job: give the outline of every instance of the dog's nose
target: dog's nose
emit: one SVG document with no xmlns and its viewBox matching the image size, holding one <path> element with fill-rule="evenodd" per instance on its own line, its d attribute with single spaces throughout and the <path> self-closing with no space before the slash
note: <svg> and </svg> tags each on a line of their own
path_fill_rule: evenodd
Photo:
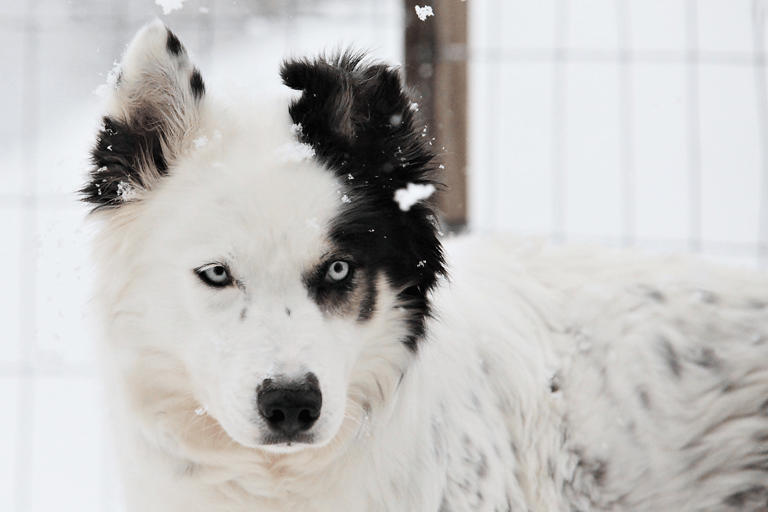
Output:
<svg viewBox="0 0 768 512">
<path fill-rule="evenodd" d="M 257 389 L 257 403 L 258 411 L 273 432 L 285 435 L 287 439 L 291 439 L 297 434 L 309 430 L 320 416 L 322 401 L 322 396 L 317 377 L 312 373 L 307 373 L 301 380 L 295 381 L 280 379 L 265 379 Z"/>
</svg>

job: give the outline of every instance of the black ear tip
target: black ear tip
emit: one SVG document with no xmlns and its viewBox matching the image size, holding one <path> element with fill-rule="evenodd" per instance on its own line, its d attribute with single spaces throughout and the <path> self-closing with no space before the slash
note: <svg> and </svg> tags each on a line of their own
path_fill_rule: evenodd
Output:
<svg viewBox="0 0 768 512">
<path fill-rule="evenodd" d="M 383 66 L 379 71 L 376 77 L 376 81 L 377 85 L 373 97 L 377 99 L 377 107 L 385 114 L 393 114 L 397 113 L 402 114 L 405 109 L 410 105 L 410 99 L 400 75 L 399 71 L 393 68 Z"/>
<path fill-rule="evenodd" d="M 166 48 L 169 53 L 174 56 L 179 56 L 186 52 L 184 47 L 178 38 L 171 30 L 166 27 L 167 35 Z"/>
<path fill-rule="evenodd" d="M 403 80 L 400 72 L 398 69 L 386 66 L 383 66 L 381 77 L 381 81 L 383 85 L 389 89 L 394 90 L 400 92 L 404 89 L 403 84 Z"/>
<path fill-rule="evenodd" d="M 294 90 L 303 90 L 306 86 L 308 79 L 307 74 L 311 71 L 310 67 L 306 62 L 293 60 L 283 62 L 280 72 L 280 75 L 285 85 Z"/>
</svg>

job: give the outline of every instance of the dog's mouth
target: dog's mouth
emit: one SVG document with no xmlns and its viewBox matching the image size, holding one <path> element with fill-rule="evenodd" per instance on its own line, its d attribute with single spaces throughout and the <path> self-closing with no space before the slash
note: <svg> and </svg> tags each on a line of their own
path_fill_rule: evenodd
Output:
<svg viewBox="0 0 768 512">
<path fill-rule="evenodd" d="M 278 454 L 285 454 L 294 453 L 318 446 L 311 440 L 311 435 L 308 440 L 277 440 L 271 436 L 267 436 L 262 439 L 262 444 L 258 447 L 266 452 Z"/>
<path fill-rule="evenodd" d="M 310 433 L 302 433 L 290 436 L 280 433 L 269 432 L 262 436 L 262 446 L 272 448 L 276 448 L 283 447 L 291 449 L 300 449 L 314 444 L 314 435 Z"/>
</svg>

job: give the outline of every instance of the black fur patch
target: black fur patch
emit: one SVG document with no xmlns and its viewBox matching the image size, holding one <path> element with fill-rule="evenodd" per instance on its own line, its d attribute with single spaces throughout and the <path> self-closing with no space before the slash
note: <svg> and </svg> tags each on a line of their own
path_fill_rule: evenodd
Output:
<svg viewBox="0 0 768 512">
<path fill-rule="evenodd" d="M 586 476 L 590 477 L 596 486 L 603 486 L 605 483 L 608 463 L 605 460 L 597 459 L 584 456 L 579 450 L 575 452 L 579 459 L 577 465 L 577 471 L 581 471 Z"/>
<path fill-rule="evenodd" d="M 203 96 L 205 92 L 205 88 L 203 80 L 199 70 L 196 68 L 194 68 L 191 74 L 190 79 L 190 85 L 194 98 L 199 101 Z"/>
<path fill-rule="evenodd" d="M 762 506 L 768 506 L 768 487 L 761 485 L 756 485 L 735 493 L 727 497 L 723 502 L 727 505 L 742 510 L 748 505 L 761 507 Z"/>
<path fill-rule="evenodd" d="M 167 37 L 166 48 L 170 55 L 179 56 L 186 52 L 184 47 L 176 35 L 167 28 Z"/>
<path fill-rule="evenodd" d="M 638 388 L 637 392 L 641 404 L 644 409 L 649 410 L 651 409 L 652 405 L 651 399 L 648 391 L 643 388 Z"/>
<path fill-rule="evenodd" d="M 94 210 L 118 206 L 126 201 L 126 187 L 148 188 L 146 166 L 151 165 L 158 176 L 166 175 L 168 166 L 162 151 L 161 134 L 157 128 L 157 124 L 148 119 L 130 123 L 104 116 L 102 128 L 98 136 L 96 145 L 92 151 L 92 162 L 95 168 L 90 174 L 90 180 L 81 191 L 84 201 L 95 205 Z"/>
<path fill-rule="evenodd" d="M 719 297 L 714 293 L 710 291 L 706 290 L 698 290 L 698 296 L 701 301 L 708 304 L 717 304 L 719 301 Z"/>
<path fill-rule="evenodd" d="M 704 368 L 715 370 L 721 369 L 723 364 L 713 349 L 706 347 L 701 347 L 695 355 L 694 362 L 698 365 Z"/>
<path fill-rule="evenodd" d="M 382 270 L 399 293 L 400 305 L 409 313 L 410 335 L 402 341 L 413 351 L 425 333 L 425 319 L 430 313 L 428 295 L 440 276 L 446 275 L 442 249 L 437 236 L 436 216 L 428 204 L 420 202 L 403 212 L 394 200 L 395 192 L 409 184 L 433 184 L 433 155 L 416 125 L 410 99 L 403 89 L 401 79 L 397 71 L 385 65 L 364 63 L 362 55 L 347 52 L 330 58 L 321 57 L 315 60 L 295 60 L 284 63 L 280 73 L 286 85 L 304 93 L 288 108 L 293 122 L 300 126 L 299 138 L 314 149 L 317 159 L 346 184 L 348 195 L 353 198 L 348 209 L 333 222 L 330 234 L 338 249 L 351 255 L 361 271 L 377 274 Z"/>
<path fill-rule="evenodd" d="M 554 460 L 550 457 L 547 462 L 547 473 L 549 478 L 553 480 L 556 478 L 557 472 L 557 466 Z"/>
<path fill-rule="evenodd" d="M 665 358 L 670 370 L 675 377 L 681 377 L 682 373 L 682 367 L 679 356 L 677 352 L 672 345 L 670 341 L 662 337 L 661 342 Z"/>
<path fill-rule="evenodd" d="M 562 374 L 558 371 L 551 376 L 550 381 L 550 392 L 555 393 L 561 390 L 562 385 L 561 381 L 562 381 Z"/>
</svg>

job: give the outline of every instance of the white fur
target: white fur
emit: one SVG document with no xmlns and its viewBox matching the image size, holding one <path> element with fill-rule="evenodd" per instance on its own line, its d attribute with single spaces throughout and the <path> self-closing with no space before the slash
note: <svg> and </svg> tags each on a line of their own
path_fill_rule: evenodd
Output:
<svg viewBox="0 0 768 512">
<path fill-rule="evenodd" d="M 346 207 L 343 184 L 299 148 L 296 159 L 284 154 L 296 141 L 285 102 L 223 104 L 207 96 L 194 113 L 190 96 L 168 96 L 189 110 L 175 124 L 173 171 L 118 208 L 96 212 L 101 228 L 94 253 L 98 264 L 98 302 L 103 320 L 103 356 L 129 511 L 380 511 L 403 512 L 624 510 L 643 511 L 732 510 L 723 501 L 744 489 L 758 492 L 768 479 L 766 459 L 768 417 L 758 408 L 768 400 L 768 282 L 763 274 L 727 270 L 686 258 L 645 258 L 633 253 L 571 247 L 554 248 L 532 240 L 469 237 L 446 241 L 452 277 L 432 295 L 435 314 L 415 355 L 400 342 L 408 329 L 385 275 L 379 277 L 376 313 L 367 321 L 321 311 L 308 296 L 301 276 L 333 249 L 326 228 Z M 259 440 L 263 426 L 254 406 L 254 391 L 263 378 L 300 374 L 313 371 L 322 385 L 323 405 L 312 445 L 262 445 Z M 123 80 L 111 100 L 108 112 L 129 116 L 124 95 L 150 64 L 187 76 L 165 55 L 162 25 L 154 23 L 136 37 L 123 64 Z M 215 291 L 203 285 L 191 270 L 212 261 L 227 262 L 243 285 Z"/>
</svg>

